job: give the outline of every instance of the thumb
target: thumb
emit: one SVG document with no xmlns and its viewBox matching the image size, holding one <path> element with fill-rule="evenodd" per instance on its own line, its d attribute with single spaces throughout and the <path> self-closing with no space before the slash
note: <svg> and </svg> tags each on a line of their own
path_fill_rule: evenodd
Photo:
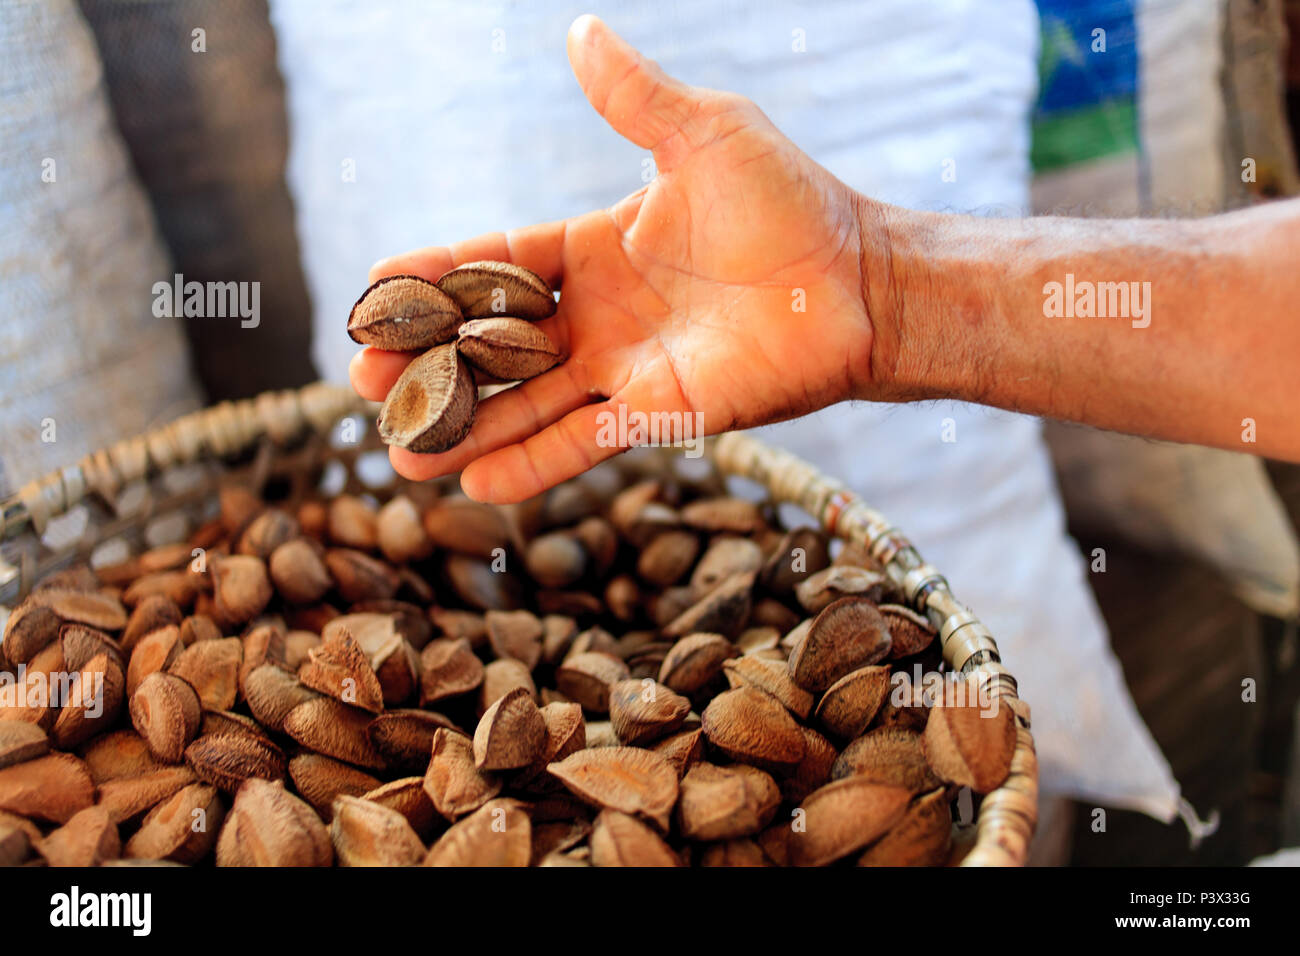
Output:
<svg viewBox="0 0 1300 956">
<path fill-rule="evenodd" d="M 691 87 L 665 74 L 658 64 L 644 57 L 594 15 L 586 14 L 576 19 L 569 29 L 567 47 L 571 67 L 587 99 L 616 132 L 637 145 L 654 152 L 658 169 L 667 172 L 684 154 L 687 144 L 673 137 L 695 112 L 705 91 Z"/>
</svg>

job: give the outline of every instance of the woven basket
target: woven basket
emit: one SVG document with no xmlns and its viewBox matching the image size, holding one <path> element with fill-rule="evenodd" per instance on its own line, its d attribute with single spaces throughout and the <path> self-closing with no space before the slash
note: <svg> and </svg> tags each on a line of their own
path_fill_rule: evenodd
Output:
<svg viewBox="0 0 1300 956">
<path fill-rule="evenodd" d="M 164 542 L 150 537 L 168 522 L 182 529 L 215 513 L 218 485 L 235 476 L 257 488 L 272 480 L 287 482 L 289 502 L 315 492 L 324 466 L 335 462 L 343 468 L 340 491 L 368 492 L 384 500 L 405 484 L 394 477 L 385 489 L 366 486 L 356 465 L 363 454 L 379 449 L 373 427 L 353 421 L 354 442 L 330 442 L 330 435 L 343 418 L 372 417 L 376 409 L 347 389 L 318 383 L 296 391 L 266 393 L 254 399 L 225 403 L 186 416 L 156 431 L 123 441 L 24 487 L 0 507 L 0 604 L 13 607 L 43 575 L 89 557 L 108 540 L 135 551 Z M 827 533 L 862 548 L 877 560 L 911 607 L 926 616 L 937 629 L 946 667 L 985 683 L 990 697 L 1012 707 L 1017 719 L 1017 743 L 1008 779 L 981 801 L 973 844 L 960 860 L 962 865 L 1024 865 L 1037 816 L 1037 766 L 1027 705 L 1018 699 L 1016 681 L 1001 663 L 993 635 L 951 593 L 943 576 L 881 515 L 799 458 L 738 432 L 708 442 L 708 459 L 716 475 L 745 478 L 763 487 L 772 503 L 790 502 L 818 520 Z"/>
</svg>

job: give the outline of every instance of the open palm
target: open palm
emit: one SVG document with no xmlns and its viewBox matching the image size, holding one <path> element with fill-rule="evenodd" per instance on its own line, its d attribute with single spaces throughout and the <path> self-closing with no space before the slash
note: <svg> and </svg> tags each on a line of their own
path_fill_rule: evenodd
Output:
<svg viewBox="0 0 1300 956">
<path fill-rule="evenodd" d="M 600 443 L 602 412 L 695 413 L 706 434 L 796 417 L 848 397 L 868 373 L 872 336 L 863 296 L 860 237 L 853 193 L 781 135 L 752 103 L 738 96 L 688 87 L 665 75 L 594 18 L 584 17 L 569 32 L 570 61 L 586 96 L 617 132 L 654 153 L 658 174 L 651 184 L 612 207 L 574 218 L 397 256 L 377 265 L 370 278 L 409 272 L 435 280 L 458 263 L 479 259 L 513 260 L 563 289 L 557 315 L 539 324 L 568 358 L 552 371 L 481 402 L 472 431 L 462 444 L 441 455 L 419 455 L 396 447 L 389 451 L 398 473 L 419 480 L 463 469 L 462 486 L 474 498 L 503 502 L 526 499 L 624 449 Z M 381 400 L 411 357 L 368 349 L 353 360 L 352 381 L 360 395 Z"/>
</svg>

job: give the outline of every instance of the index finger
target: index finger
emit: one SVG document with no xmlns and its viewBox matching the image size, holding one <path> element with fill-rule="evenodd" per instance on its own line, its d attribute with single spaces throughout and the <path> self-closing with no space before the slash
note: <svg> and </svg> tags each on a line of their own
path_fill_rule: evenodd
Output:
<svg viewBox="0 0 1300 956">
<path fill-rule="evenodd" d="M 391 275 L 408 274 L 435 281 L 452 268 L 467 262 L 486 260 L 509 262 L 531 270 L 542 278 L 554 289 L 559 289 L 563 278 L 563 251 L 568 220 L 558 220 L 501 232 L 489 233 L 447 246 L 433 246 L 398 254 L 381 260 L 370 268 L 369 283 Z"/>
</svg>

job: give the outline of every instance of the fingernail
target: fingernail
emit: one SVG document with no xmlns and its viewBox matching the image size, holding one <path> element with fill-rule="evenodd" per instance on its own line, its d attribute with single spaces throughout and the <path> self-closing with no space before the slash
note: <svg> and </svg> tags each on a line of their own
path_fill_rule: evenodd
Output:
<svg viewBox="0 0 1300 956">
<path fill-rule="evenodd" d="M 574 20 L 570 28 L 576 38 L 583 39 L 594 29 L 599 19 L 594 14 L 583 14 Z"/>
</svg>

